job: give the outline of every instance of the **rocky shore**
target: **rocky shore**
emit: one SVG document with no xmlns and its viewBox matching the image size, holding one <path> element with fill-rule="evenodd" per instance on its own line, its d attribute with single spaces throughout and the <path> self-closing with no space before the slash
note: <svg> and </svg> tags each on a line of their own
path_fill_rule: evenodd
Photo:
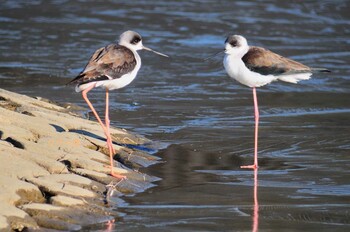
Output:
<svg viewBox="0 0 350 232">
<path fill-rule="evenodd" d="M 0 89 L 0 231 L 23 230 L 29 231 L 38 229 L 57 230 L 79 230 L 85 226 L 97 223 L 110 221 L 118 218 L 116 199 L 125 194 L 131 194 L 142 191 L 150 187 L 157 178 L 138 172 L 139 168 L 148 166 L 157 162 L 158 158 L 148 153 L 154 148 L 152 142 L 145 138 L 120 129 L 111 128 L 114 146 L 117 153 L 115 157 L 115 172 L 128 176 L 126 180 L 119 180 L 109 175 L 109 159 L 103 132 L 98 123 L 85 119 L 74 113 L 69 105 L 61 106 L 39 98 L 34 98 Z"/>
</svg>

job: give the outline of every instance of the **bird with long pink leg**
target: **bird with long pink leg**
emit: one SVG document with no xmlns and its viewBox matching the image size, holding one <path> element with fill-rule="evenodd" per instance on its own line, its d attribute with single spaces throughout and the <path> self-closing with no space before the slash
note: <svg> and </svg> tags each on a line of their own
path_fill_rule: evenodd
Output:
<svg viewBox="0 0 350 232">
<path fill-rule="evenodd" d="M 109 106 L 109 90 L 120 89 L 130 84 L 135 78 L 141 66 L 141 59 L 137 51 L 140 50 L 144 50 L 151 51 L 161 56 L 168 57 L 167 55 L 155 51 L 143 45 L 141 35 L 133 31 L 126 31 L 120 35 L 119 42 L 110 44 L 95 51 L 83 71 L 74 79 L 67 84 L 76 84 L 75 88 L 76 92 L 81 92 L 84 99 L 93 113 L 95 117 L 101 126 L 105 134 L 110 157 L 110 161 L 111 175 L 117 178 L 125 179 L 125 176 L 114 173 L 113 168 L 115 149 L 114 151 L 112 139 L 110 133 Z M 105 123 L 103 123 L 87 96 L 87 93 L 95 87 L 100 87 L 105 89 L 106 93 Z"/>
<path fill-rule="evenodd" d="M 258 169 L 258 137 L 259 115 L 256 87 L 260 87 L 268 84 L 274 81 L 282 81 L 292 83 L 297 83 L 302 80 L 309 80 L 313 72 L 330 72 L 329 70 L 322 68 L 312 68 L 290 59 L 281 56 L 271 51 L 261 47 L 249 46 L 246 39 L 240 35 L 229 35 L 225 42 L 225 49 L 206 59 L 209 59 L 223 52 L 225 53 L 223 64 L 228 75 L 240 83 L 244 85 L 252 88 L 253 92 L 254 105 L 255 125 L 254 154 L 254 163 L 250 165 L 241 166 L 241 168 L 245 168 Z"/>
</svg>

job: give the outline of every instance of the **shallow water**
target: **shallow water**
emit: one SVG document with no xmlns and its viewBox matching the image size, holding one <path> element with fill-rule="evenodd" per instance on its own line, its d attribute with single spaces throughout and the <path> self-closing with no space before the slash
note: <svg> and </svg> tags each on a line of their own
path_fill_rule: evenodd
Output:
<svg viewBox="0 0 350 232">
<path fill-rule="evenodd" d="M 202 62 L 204 58 L 222 49 L 227 34 L 243 34 L 250 44 L 267 47 L 273 51 L 311 66 L 329 68 L 333 73 L 314 75 L 312 79 L 296 85 L 278 82 L 258 89 L 260 113 L 259 162 L 257 197 L 259 207 L 257 228 L 262 231 L 294 231 L 298 230 L 317 231 L 345 231 L 350 229 L 350 165 L 349 161 L 350 141 L 349 67 L 350 55 L 350 1 L 234 1 L 140 1 L 97 3 L 93 1 L 10 1 L 0 2 L 0 82 L 2 88 L 35 96 L 46 97 L 59 102 L 70 102 L 85 106 L 83 99 L 72 88 L 63 85 L 79 73 L 94 50 L 109 43 L 125 30 L 132 29 L 143 35 L 145 45 L 170 55 L 171 60 L 141 51 L 143 65 L 137 78 L 129 87 L 111 93 L 111 120 L 114 125 L 134 131 L 164 144 L 166 148 L 157 153 L 165 162 L 146 169 L 148 173 L 162 178 L 155 187 L 135 196 L 125 197 L 118 210 L 125 213 L 121 221 L 116 222 L 109 230 L 120 231 L 181 231 L 253 231 L 254 201 L 254 171 L 240 169 L 239 165 L 252 163 L 254 124 L 252 94 L 250 89 L 240 85 L 227 77 L 222 66 L 222 55 L 209 62 Z M 104 95 L 102 90 L 90 91 L 90 97 L 98 110 L 104 111 Z M 103 231 L 108 227 L 104 224 L 86 228 L 92 231 Z"/>
</svg>

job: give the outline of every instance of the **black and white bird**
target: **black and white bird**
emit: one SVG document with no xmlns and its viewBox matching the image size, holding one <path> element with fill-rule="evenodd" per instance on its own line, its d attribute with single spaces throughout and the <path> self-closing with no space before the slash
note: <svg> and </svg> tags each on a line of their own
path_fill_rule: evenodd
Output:
<svg viewBox="0 0 350 232">
<path fill-rule="evenodd" d="M 67 84 L 76 84 L 75 91 L 81 92 L 84 99 L 94 114 L 104 131 L 107 141 L 110 157 L 111 171 L 111 175 L 118 178 L 125 178 L 125 176 L 114 173 L 113 168 L 113 156 L 115 152 L 110 134 L 109 105 L 109 90 L 119 89 L 124 87 L 131 83 L 135 78 L 141 66 L 141 59 L 137 51 L 141 49 L 151 51 L 161 56 L 168 57 L 167 55 L 155 51 L 143 45 L 141 35 L 133 31 L 126 31 L 120 35 L 119 42 L 110 44 L 95 51 L 83 71 L 74 79 Z M 87 93 L 95 87 L 100 87 L 106 89 L 106 100 L 105 125 L 101 120 L 96 111 L 87 97 Z"/>
<path fill-rule="evenodd" d="M 296 61 L 284 57 L 261 47 L 249 46 L 246 39 L 240 35 L 229 35 L 225 42 L 225 49 L 217 54 L 224 52 L 225 54 L 223 64 L 228 75 L 240 83 L 253 89 L 254 106 L 255 114 L 255 130 L 254 153 L 254 165 L 241 166 L 241 168 L 258 168 L 258 135 L 259 113 L 256 91 L 256 87 L 260 87 L 275 81 L 282 81 L 292 83 L 297 83 L 302 80 L 309 80 L 313 72 L 330 72 L 329 70 L 321 68 L 311 68 Z"/>
</svg>

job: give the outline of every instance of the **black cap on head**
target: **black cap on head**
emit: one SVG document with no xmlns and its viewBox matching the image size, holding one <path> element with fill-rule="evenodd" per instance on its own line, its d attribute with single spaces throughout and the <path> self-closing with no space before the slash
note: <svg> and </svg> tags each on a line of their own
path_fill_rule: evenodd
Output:
<svg viewBox="0 0 350 232">
<path fill-rule="evenodd" d="M 225 44 L 228 43 L 233 47 L 238 47 L 240 45 L 238 39 L 237 40 L 237 36 L 234 35 L 230 35 L 230 37 L 229 35 L 225 41 Z"/>
</svg>

